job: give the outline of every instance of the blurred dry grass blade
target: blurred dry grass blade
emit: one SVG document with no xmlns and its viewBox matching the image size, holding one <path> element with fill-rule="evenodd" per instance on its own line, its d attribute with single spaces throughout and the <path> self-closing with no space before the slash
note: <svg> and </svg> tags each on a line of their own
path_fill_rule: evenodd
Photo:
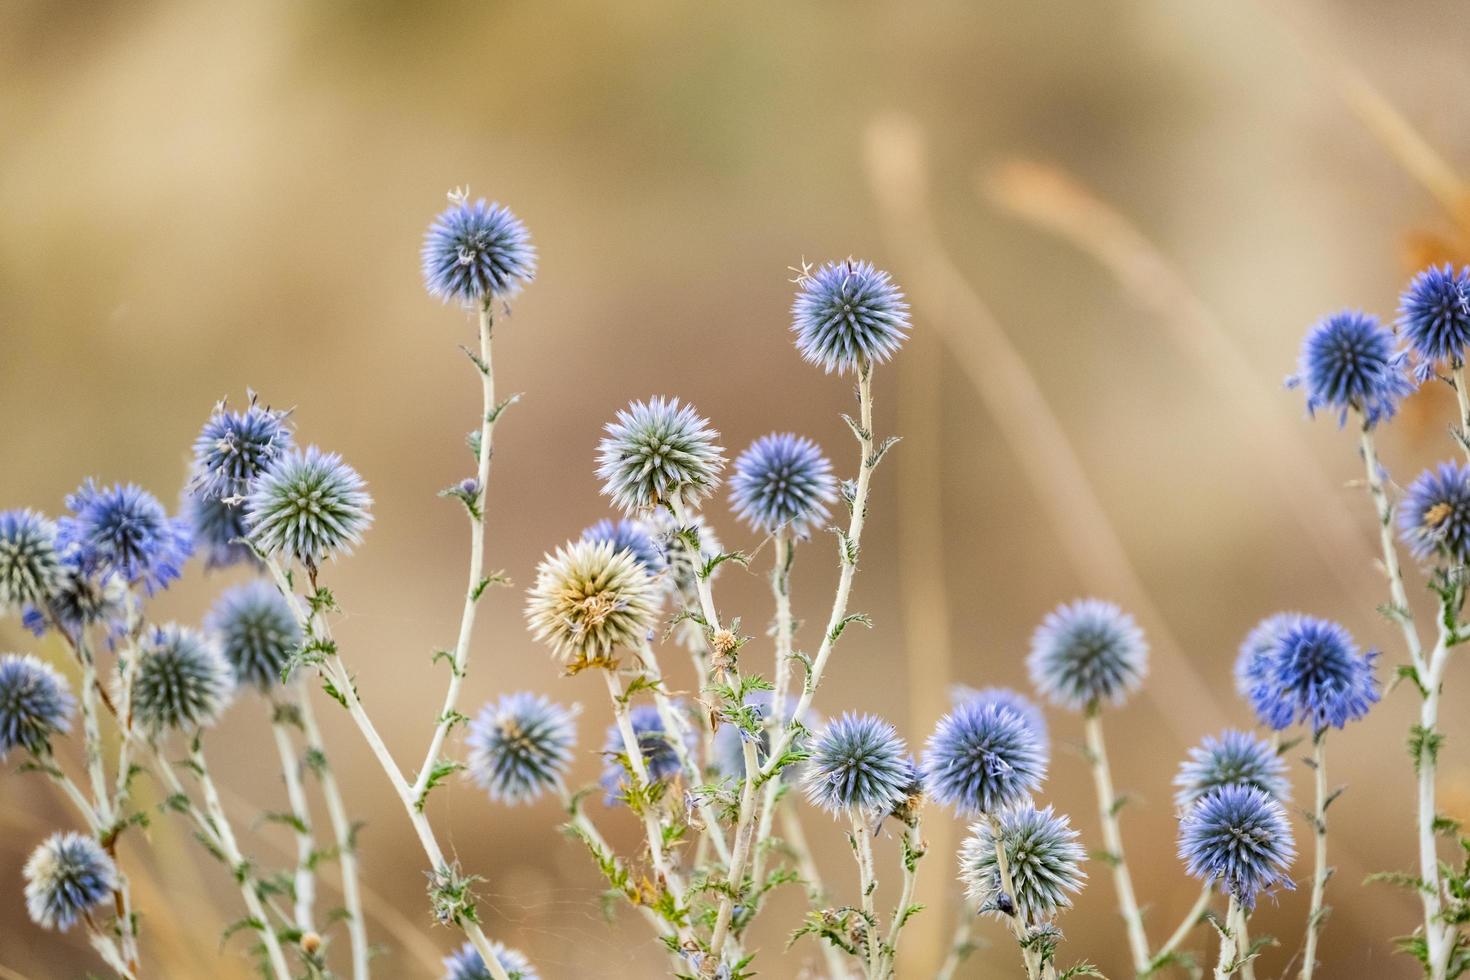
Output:
<svg viewBox="0 0 1470 980">
<path fill-rule="evenodd" d="M 1057 165 L 1017 159 L 979 177 L 979 190 L 986 200 L 1034 226 L 1065 239 L 1108 270 L 1137 304 L 1157 317 L 1171 339 L 1193 362 L 1195 376 L 1214 382 L 1232 410 L 1241 412 L 1252 436 L 1259 445 L 1262 468 L 1276 486 L 1276 497 L 1287 505 L 1329 573 L 1361 606 L 1375 607 L 1380 600 L 1380 582 L 1369 573 L 1361 522 L 1348 507 L 1341 487 L 1322 471 L 1296 425 L 1284 424 L 1285 405 L 1297 406 L 1300 399 L 1287 399 L 1278 386 L 1264 382 L 1230 335 L 1161 252 L 1122 214 Z"/>
<path fill-rule="evenodd" d="M 927 183 L 922 134 L 909 118 L 893 116 L 871 122 L 866 135 L 866 160 L 870 187 L 880 207 L 885 232 L 913 300 L 927 312 L 923 322 L 941 336 L 1004 437 L 1036 493 L 1085 589 L 1114 598 L 1135 611 L 1151 632 L 1157 652 L 1152 662 L 1153 680 L 1144 689 L 1175 737 L 1185 744 L 1225 723 L 1225 715 L 1209 686 L 1189 662 L 1131 562 L 1070 441 L 1034 375 L 1009 338 L 942 247 L 926 203 Z"/>
</svg>

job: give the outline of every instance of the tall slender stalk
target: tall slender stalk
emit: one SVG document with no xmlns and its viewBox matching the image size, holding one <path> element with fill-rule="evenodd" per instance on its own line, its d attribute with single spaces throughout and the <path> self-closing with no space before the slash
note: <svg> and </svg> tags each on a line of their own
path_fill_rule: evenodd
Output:
<svg viewBox="0 0 1470 980">
<path fill-rule="evenodd" d="M 315 932 L 313 913 L 315 898 L 315 884 L 314 855 L 316 847 L 311 824 L 311 815 L 301 778 L 302 762 L 291 735 L 285 706 L 273 700 L 269 704 L 271 715 L 270 721 L 286 789 L 296 847 L 296 864 L 293 875 L 294 889 L 293 921 L 303 933 Z"/>
<path fill-rule="evenodd" d="M 1326 730 L 1314 733 L 1311 766 L 1314 772 L 1315 808 L 1313 819 L 1313 829 L 1315 841 L 1315 856 L 1310 909 L 1307 923 L 1304 956 L 1300 975 L 1303 980 L 1312 980 L 1316 964 L 1316 953 L 1321 926 L 1326 913 L 1323 903 L 1326 883 L 1329 873 L 1327 862 L 1327 834 L 1326 809 L 1329 802 L 1325 765 L 1325 740 Z"/>
<path fill-rule="evenodd" d="M 859 870 L 860 903 L 864 921 L 864 975 L 871 980 L 878 980 L 880 955 L 878 935 L 879 925 L 876 913 L 875 893 L 877 885 L 876 872 L 871 844 L 871 833 L 862 814 L 855 810 L 851 813 L 851 839 Z"/>
<path fill-rule="evenodd" d="M 1220 938 L 1219 955 L 1214 972 L 1214 980 L 1227 980 L 1237 972 L 1241 955 L 1240 938 L 1234 927 L 1238 918 L 1238 903 L 1232 894 L 1229 900 L 1227 914 L 1224 922 L 1216 925 Z"/>
<path fill-rule="evenodd" d="M 1040 980 L 1042 973 L 1040 957 L 1033 944 L 1028 943 L 1028 925 L 1022 918 L 1009 865 L 1009 858 L 1005 849 L 1004 837 L 1000 821 L 995 815 L 986 813 L 982 817 L 989 826 L 995 851 L 997 871 L 1002 892 L 1010 899 L 1012 907 L 1008 912 L 1001 910 L 1006 917 L 1009 927 L 1021 950 L 1028 980 Z"/>
<path fill-rule="evenodd" d="M 884 978 L 895 975 L 900 934 L 911 916 L 917 882 L 918 861 L 924 856 L 926 846 L 923 841 L 921 815 L 916 808 L 911 822 L 905 827 L 901 854 L 902 872 L 902 883 L 899 901 L 893 914 L 886 944 L 880 963 L 879 975 Z"/>
<path fill-rule="evenodd" d="M 1084 722 L 1089 760 L 1094 780 L 1105 847 L 1108 853 L 1106 862 L 1110 865 L 1135 971 L 1140 974 L 1147 972 L 1150 962 L 1149 947 L 1125 854 L 1118 818 L 1119 801 L 1114 790 L 1099 711 L 1094 707 L 1088 711 Z"/>
</svg>

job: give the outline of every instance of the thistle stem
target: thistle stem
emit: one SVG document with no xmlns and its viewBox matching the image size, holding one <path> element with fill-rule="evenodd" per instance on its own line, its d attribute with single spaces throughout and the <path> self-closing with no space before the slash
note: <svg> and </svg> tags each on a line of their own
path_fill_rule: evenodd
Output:
<svg viewBox="0 0 1470 980">
<path fill-rule="evenodd" d="M 912 823 L 905 828 L 903 853 L 901 859 L 903 867 L 900 898 L 892 917 L 887 941 L 880 964 L 880 977 L 886 978 L 895 975 L 898 946 L 901 932 L 910 917 L 910 909 L 913 904 L 917 883 L 918 862 L 924 856 L 926 848 L 921 831 L 921 814 L 915 811 Z"/>
<path fill-rule="evenodd" d="M 794 559 L 793 542 L 784 534 L 778 533 L 774 539 L 775 560 L 771 575 L 771 587 L 776 610 L 775 633 L 775 681 L 773 686 L 770 715 L 765 721 L 768 743 L 785 724 L 785 712 L 791 668 L 793 637 L 793 622 L 790 593 L 790 574 Z M 764 784 L 759 805 L 760 815 L 756 835 L 757 843 L 769 840 L 776 810 L 781 804 L 781 779 L 771 779 Z M 753 860 L 752 877 L 757 882 L 762 881 L 766 849 L 758 847 Z"/>
<path fill-rule="evenodd" d="M 1149 947 L 1125 854 L 1118 817 L 1119 802 L 1114 790 L 1099 711 L 1094 708 L 1088 711 L 1084 722 L 1089 760 L 1094 780 L 1104 843 L 1108 854 L 1121 914 L 1124 920 L 1135 972 L 1141 974 L 1147 971 L 1150 962 Z"/>
<path fill-rule="evenodd" d="M 1421 673 L 1427 668 L 1419 635 L 1408 600 L 1393 532 L 1394 506 L 1386 491 L 1384 470 L 1378 458 L 1374 433 L 1365 423 L 1360 436 L 1361 450 L 1365 466 L 1367 485 L 1377 513 L 1383 566 L 1389 585 L 1392 608 L 1390 617 L 1399 624 L 1413 666 Z"/>
<path fill-rule="evenodd" d="M 297 684 L 293 689 L 295 704 L 301 720 L 307 751 L 314 761 L 312 769 L 316 775 L 327 810 L 336 845 L 344 907 L 348 914 L 347 925 L 355 980 L 367 980 L 370 972 L 369 962 L 371 954 L 360 884 L 360 875 L 353 823 L 348 816 L 337 780 L 326 755 L 324 742 L 311 703 L 303 685 Z"/>
<path fill-rule="evenodd" d="M 1021 950 L 1028 980 L 1041 980 L 1041 967 L 1040 958 L 1035 949 L 1027 945 L 1028 933 L 1027 924 L 1022 918 L 1019 900 L 1010 871 L 1003 832 L 999 819 L 995 815 L 987 813 L 982 816 L 989 826 L 995 852 L 997 872 L 1002 892 L 1010 899 L 1011 909 L 1006 915 L 1009 927 Z"/>
<path fill-rule="evenodd" d="M 860 880 L 860 901 L 864 922 L 865 952 L 864 975 L 871 980 L 877 980 L 879 972 L 878 920 L 876 914 L 875 894 L 877 885 L 870 833 L 861 813 L 855 810 L 850 813 L 852 843 L 857 860 Z"/>
<path fill-rule="evenodd" d="M 1470 461 L 1470 390 L 1467 390 L 1465 366 L 1458 362 L 1452 369 L 1452 378 L 1459 412 L 1457 440 L 1468 461 Z"/>
<path fill-rule="evenodd" d="M 1235 930 L 1235 924 L 1238 918 L 1238 903 L 1232 894 L 1230 898 L 1225 922 L 1217 927 L 1220 936 L 1219 955 L 1214 972 L 1214 980 L 1227 980 L 1236 973 L 1239 965 L 1240 953 L 1239 935 Z"/>
<path fill-rule="evenodd" d="M 964 961 L 974 950 L 973 934 L 977 913 L 966 903 L 962 903 L 960 915 L 950 941 L 946 957 L 935 976 L 935 980 L 952 980 L 956 972 Z"/>
<path fill-rule="evenodd" d="M 477 365 L 482 381 L 483 406 L 479 430 L 476 506 L 470 511 L 471 543 L 467 587 L 458 636 L 451 665 L 451 677 L 435 730 L 411 791 L 417 806 L 421 808 L 445 742 L 458 717 L 456 706 L 467 670 L 470 646 L 479 602 L 486 587 L 484 574 L 485 536 L 485 504 L 493 447 L 492 443 L 496 412 L 495 389 L 492 356 L 493 313 L 491 307 L 492 301 L 487 298 L 479 309 L 480 356 Z"/>
<path fill-rule="evenodd" d="M 1314 772 L 1315 806 L 1313 829 L 1315 841 L 1315 856 L 1310 908 L 1306 931 L 1304 956 L 1300 975 L 1303 980 L 1312 980 L 1316 964 L 1316 953 L 1322 921 L 1326 913 L 1323 903 L 1326 883 L 1329 873 L 1327 862 L 1327 835 L 1326 812 L 1328 793 L 1325 765 L 1325 730 L 1314 734 L 1312 765 Z"/>
<path fill-rule="evenodd" d="M 557 789 L 575 832 L 593 852 L 598 863 L 612 868 L 615 875 L 624 879 L 628 874 L 626 867 L 603 836 L 593 821 L 582 808 L 579 800 L 570 793 L 558 778 Z M 631 902 L 661 937 L 675 936 L 675 932 L 671 925 L 646 904 Z"/>
<path fill-rule="evenodd" d="M 301 761 L 288 728 L 288 723 L 282 715 L 283 707 L 273 699 L 269 705 L 271 712 L 271 726 L 281 765 L 296 845 L 296 866 L 294 872 L 294 896 L 293 919 L 298 929 L 305 933 L 316 931 L 313 924 L 313 911 L 316 887 L 313 860 L 315 845 L 311 824 L 311 816 L 301 777 Z"/>
</svg>

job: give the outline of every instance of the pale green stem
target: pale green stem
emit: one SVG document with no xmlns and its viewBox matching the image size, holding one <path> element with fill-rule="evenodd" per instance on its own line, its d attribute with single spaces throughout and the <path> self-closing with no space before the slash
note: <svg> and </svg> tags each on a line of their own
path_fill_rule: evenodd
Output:
<svg viewBox="0 0 1470 980">
<path fill-rule="evenodd" d="M 774 741 L 775 733 L 785 726 L 785 713 L 792 659 L 793 625 L 790 591 L 790 575 L 794 557 L 794 547 L 789 537 L 778 533 L 774 539 L 775 561 L 771 576 L 771 585 L 776 611 L 775 634 L 775 680 L 772 693 L 770 716 L 766 719 L 767 741 Z M 781 779 L 770 779 L 764 785 L 759 806 L 760 814 L 756 837 L 758 843 L 767 841 L 770 837 L 776 810 L 781 806 L 780 792 Z M 767 849 L 758 846 L 753 860 L 752 879 L 759 884 L 762 880 Z"/>
<path fill-rule="evenodd" d="M 893 913 L 886 947 L 880 966 L 879 976 L 886 978 L 895 975 L 898 946 L 901 932 L 909 917 L 909 909 L 913 905 L 917 881 L 918 862 L 923 857 L 925 848 L 922 836 L 920 814 L 915 812 L 912 824 L 906 827 L 904 832 L 907 852 L 907 859 L 901 853 L 902 873 L 902 884 L 899 902 Z"/>
<path fill-rule="evenodd" d="M 1326 809 L 1328 801 L 1328 792 L 1325 765 L 1325 731 L 1315 732 L 1312 762 L 1315 796 L 1315 811 L 1313 817 L 1313 828 L 1315 847 L 1314 870 L 1309 914 L 1307 923 L 1304 956 L 1300 975 L 1303 980 L 1312 980 L 1316 965 L 1318 939 L 1325 914 L 1324 897 L 1328 874 Z"/>
<path fill-rule="evenodd" d="M 974 950 L 973 934 L 975 921 L 977 917 L 975 910 L 966 903 L 962 903 L 960 915 L 950 942 L 947 955 L 935 976 L 935 980 L 951 980 L 963 962 Z"/>
<path fill-rule="evenodd" d="M 1214 980 L 1226 980 L 1235 974 L 1240 955 L 1239 936 L 1235 929 L 1235 924 L 1238 917 L 1238 903 L 1232 895 L 1223 927 L 1218 927 L 1220 936 L 1219 955 L 1214 972 Z"/>
<path fill-rule="evenodd" d="M 865 951 L 864 960 L 864 975 L 871 980 L 878 980 L 880 959 L 875 894 L 877 886 L 876 873 L 871 844 L 871 834 L 861 813 L 854 809 L 850 814 L 852 843 L 857 860 L 860 880 L 860 902 L 864 920 Z"/>
<path fill-rule="evenodd" d="M 605 862 L 612 866 L 618 874 L 628 875 L 626 867 L 577 800 L 570 793 L 558 778 L 557 789 L 573 825 L 589 847 L 596 851 L 600 862 Z M 636 908 L 654 930 L 662 937 L 676 936 L 674 928 L 653 909 L 643 903 L 634 903 Z"/>
<path fill-rule="evenodd" d="M 316 848 L 311 825 L 311 815 L 301 778 L 301 759 L 296 749 L 286 721 L 281 716 L 281 706 L 273 700 L 267 704 L 271 711 L 271 726 L 285 783 L 296 845 L 296 866 L 294 870 L 294 897 L 293 920 L 302 933 L 316 932 L 313 922 L 313 910 L 315 899 L 315 875 L 313 857 Z"/>
<path fill-rule="evenodd" d="M 1149 947 L 1125 854 L 1118 818 L 1118 801 L 1114 790 L 1099 711 L 1094 707 L 1088 711 L 1084 724 L 1089 758 L 1094 780 L 1105 848 L 1108 854 L 1121 914 L 1124 921 L 1135 973 L 1146 973 L 1150 962 Z"/>
<path fill-rule="evenodd" d="M 983 818 L 989 826 L 996 859 L 997 872 L 1002 890 L 1011 902 L 1014 911 L 1006 916 L 1008 925 L 1021 950 L 1028 980 L 1041 980 L 1041 957 L 1034 948 L 1027 948 L 1028 926 L 1023 919 L 1019 900 L 1009 868 L 1009 857 L 1006 851 L 1004 834 L 999 820 L 994 814 L 984 814 Z"/>
<path fill-rule="evenodd" d="M 1452 368 L 1453 385 L 1456 395 L 1459 412 L 1458 423 L 1458 442 L 1468 461 L 1470 461 L 1470 392 L 1466 385 L 1466 373 L 1463 364 L 1458 364 Z"/>
</svg>

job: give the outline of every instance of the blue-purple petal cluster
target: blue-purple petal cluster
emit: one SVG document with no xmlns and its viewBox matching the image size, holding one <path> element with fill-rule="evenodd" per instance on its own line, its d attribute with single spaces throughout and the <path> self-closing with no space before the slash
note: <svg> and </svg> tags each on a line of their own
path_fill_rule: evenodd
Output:
<svg viewBox="0 0 1470 980">
<path fill-rule="evenodd" d="M 246 519 L 252 542 L 263 552 L 312 566 L 343 553 L 349 553 L 361 540 L 372 519 L 369 509 L 372 501 L 363 478 L 338 455 L 311 446 L 304 450 L 294 450 L 278 457 L 255 482 L 246 501 Z"/>
<path fill-rule="evenodd" d="M 246 495 L 253 480 L 279 456 L 292 448 L 293 440 L 285 413 L 257 405 L 253 395 L 243 413 L 230 410 L 223 401 L 219 402 L 194 441 L 192 491 L 203 498 L 232 500 Z"/>
<path fill-rule="evenodd" d="M 1071 897 L 1080 890 L 1086 877 L 1081 866 L 1087 856 L 1066 816 L 1055 814 L 1052 808 L 1038 809 L 1029 805 L 1012 809 L 998 816 L 1002 844 L 1015 895 L 1011 896 L 1016 912 L 1025 923 L 1034 925 L 1053 918 L 1058 911 L 1072 906 Z M 988 820 L 974 824 L 959 853 L 960 878 L 965 884 L 968 898 L 981 912 L 1009 917 L 1011 913 L 1002 909 L 998 901 L 1003 891 L 997 855 L 996 836 Z"/>
<path fill-rule="evenodd" d="M 464 194 L 451 194 L 451 205 L 437 217 L 427 231 L 421 252 L 422 269 L 425 285 L 430 293 L 446 301 L 458 301 L 467 305 L 483 305 L 495 298 L 509 299 L 536 275 L 537 255 L 526 227 L 510 210 L 497 203 L 489 204 L 482 198 L 471 203 Z"/>
<path fill-rule="evenodd" d="M 215 645 L 197 631 L 171 623 L 152 630 L 140 645 L 132 691 L 132 708 L 137 723 L 152 737 L 174 730 L 189 732 L 212 724 L 230 701 L 235 687 L 234 671 Z"/>
<path fill-rule="evenodd" d="M 286 666 L 303 644 L 303 632 L 292 607 L 274 586 L 263 580 L 257 579 L 231 588 L 220 595 L 204 619 L 204 627 L 234 671 L 236 684 L 252 686 L 263 692 L 282 682 Z"/>
<path fill-rule="evenodd" d="M 180 500 L 180 511 L 189 528 L 195 546 L 207 569 L 212 571 L 240 564 L 259 565 L 258 559 L 246 541 L 249 535 L 243 502 L 199 495 L 186 488 Z"/>
<path fill-rule="evenodd" d="M 1078 711 L 1091 710 L 1105 703 L 1120 704 L 1141 685 L 1147 670 L 1148 644 L 1133 618 L 1114 604 L 1097 599 L 1085 599 L 1062 605 L 1048 615 L 1034 633 L 1027 662 L 1032 683 L 1043 697 L 1060 707 Z"/>
<path fill-rule="evenodd" d="M 443 980 L 494 980 L 482 957 L 472 943 L 466 942 L 454 953 L 444 959 L 445 972 Z M 510 980 L 540 980 L 539 974 L 535 971 L 530 962 L 523 954 L 492 939 L 490 943 L 493 955 Z"/>
<path fill-rule="evenodd" d="M 1043 712 L 1035 702 L 1021 692 L 1005 687 L 989 687 L 978 689 L 958 684 L 950 688 L 951 702 L 956 707 L 969 702 L 983 706 L 994 704 L 1008 708 L 1019 714 L 1030 728 L 1043 750 L 1049 752 L 1049 730 Z"/>
<path fill-rule="evenodd" d="M 32 853 L 24 868 L 26 906 L 31 919 L 43 928 L 62 931 L 67 930 L 94 908 L 110 900 L 118 884 L 117 868 L 111 858 L 94 839 L 74 832 L 52 834 Z"/>
<path fill-rule="evenodd" d="M 923 764 L 924 784 L 932 798 L 952 807 L 962 816 L 1000 812 L 1022 803 L 1039 788 L 1046 774 L 1047 756 L 1031 725 L 1022 714 L 1002 704 L 965 701 L 941 719 L 927 743 Z"/>
<path fill-rule="evenodd" d="M 1279 730 L 1301 722 L 1317 732 L 1328 727 L 1341 728 L 1348 722 L 1362 717 L 1380 697 L 1375 668 L 1376 652 L 1361 653 L 1349 632 L 1336 622 L 1300 615 L 1282 630 L 1262 665 L 1260 678 L 1248 693 L 1251 705 L 1263 725 Z"/>
<path fill-rule="evenodd" d="M 38 512 L 26 508 L 0 512 L 0 613 L 44 601 L 55 587 L 61 574 L 61 565 L 57 550 L 57 529 L 55 524 Z"/>
<path fill-rule="evenodd" d="M 830 462 L 811 439 L 791 433 L 772 433 L 756 440 L 736 461 L 730 483 L 730 502 L 737 516 L 757 532 L 771 535 L 789 534 L 799 538 L 808 537 L 813 526 L 820 525 L 828 519 L 830 505 L 836 498 L 836 482 Z"/>
<path fill-rule="evenodd" d="M 1207 736 L 1199 746 L 1192 748 L 1174 781 L 1176 788 L 1175 802 L 1181 808 L 1187 808 L 1212 791 L 1222 786 L 1239 785 L 1256 787 L 1282 803 L 1290 800 L 1290 786 L 1286 773 L 1286 762 L 1268 742 L 1249 732 L 1231 729 L 1223 732 L 1218 736 Z"/>
<path fill-rule="evenodd" d="M 0 657 L 0 760 L 4 760 L 11 751 L 18 748 L 39 756 L 49 754 L 51 737 L 67 732 L 76 703 L 64 678 L 46 663 L 32 655 L 6 654 Z"/>
<path fill-rule="evenodd" d="M 1454 565 L 1470 562 L 1470 466 L 1444 462 L 1421 474 L 1406 491 L 1398 509 L 1400 535 L 1417 560 L 1427 562 L 1441 557 Z"/>
<path fill-rule="evenodd" d="M 1279 886 L 1289 888 L 1294 887 L 1287 872 L 1296 854 L 1290 821 L 1281 802 L 1257 787 L 1231 784 L 1209 792 L 1183 813 L 1180 823 L 1178 851 L 1191 876 L 1218 885 L 1221 892 L 1233 896 L 1245 909 L 1252 909 L 1259 894 Z"/>
<path fill-rule="evenodd" d="M 501 696 L 498 700 L 486 704 L 470 724 L 467 739 L 467 772 L 495 800 L 513 805 L 535 800 L 543 793 L 559 784 L 570 764 L 576 739 L 575 712 L 535 692 L 519 692 Z"/>
<path fill-rule="evenodd" d="M 157 498 L 132 483 L 101 487 L 89 479 L 65 500 L 72 514 L 58 521 L 58 547 L 63 556 L 74 557 L 83 573 L 96 578 L 112 571 L 130 584 L 141 585 L 150 596 L 178 578 L 193 548 L 187 524 L 182 519 L 170 516 Z"/>
<path fill-rule="evenodd" d="M 844 373 L 889 360 L 905 342 L 910 324 L 908 306 L 891 277 L 868 262 L 851 259 L 826 263 L 814 271 L 804 271 L 798 280 L 798 292 L 792 308 L 793 326 L 798 351 L 807 362 L 823 368 L 826 373 Z"/>
<path fill-rule="evenodd" d="M 836 815 L 858 814 L 869 815 L 889 813 L 907 798 L 913 778 L 912 764 L 905 744 L 890 724 L 875 716 L 846 713 L 826 726 L 814 739 L 802 778 L 806 795 L 812 803 Z"/>
<path fill-rule="evenodd" d="M 1410 282 L 1400 297 L 1398 325 L 1402 335 L 1419 359 L 1420 380 L 1427 380 L 1437 363 L 1447 363 L 1452 367 L 1463 366 L 1466 348 L 1470 345 L 1470 268 L 1463 268 L 1456 272 L 1452 265 L 1426 268 Z"/>
<path fill-rule="evenodd" d="M 605 519 L 583 530 L 581 540 L 599 543 L 606 542 L 612 544 L 614 552 L 629 551 L 649 575 L 658 575 L 667 565 L 663 551 L 650 528 L 640 520 L 614 520 Z"/>
<path fill-rule="evenodd" d="M 1297 620 L 1301 618 L 1301 613 L 1283 612 L 1266 617 L 1252 629 L 1240 646 L 1234 668 L 1235 685 L 1238 695 L 1248 700 L 1253 689 L 1268 678 L 1271 656 L 1285 631 Z"/>
<path fill-rule="evenodd" d="M 1288 386 L 1304 388 L 1308 413 L 1326 410 L 1338 412 L 1339 424 L 1344 424 L 1350 411 L 1359 413 L 1369 429 L 1394 415 L 1400 401 L 1414 389 L 1405 372 L 1406 353 L 1395 349 L 1394 336 L 1377 318 L 1357 311 L 1343 311 L 1324 318 L 1310 330 L 1303 344 L 1298 373 L 1288 379 Z"/>
</svg>

